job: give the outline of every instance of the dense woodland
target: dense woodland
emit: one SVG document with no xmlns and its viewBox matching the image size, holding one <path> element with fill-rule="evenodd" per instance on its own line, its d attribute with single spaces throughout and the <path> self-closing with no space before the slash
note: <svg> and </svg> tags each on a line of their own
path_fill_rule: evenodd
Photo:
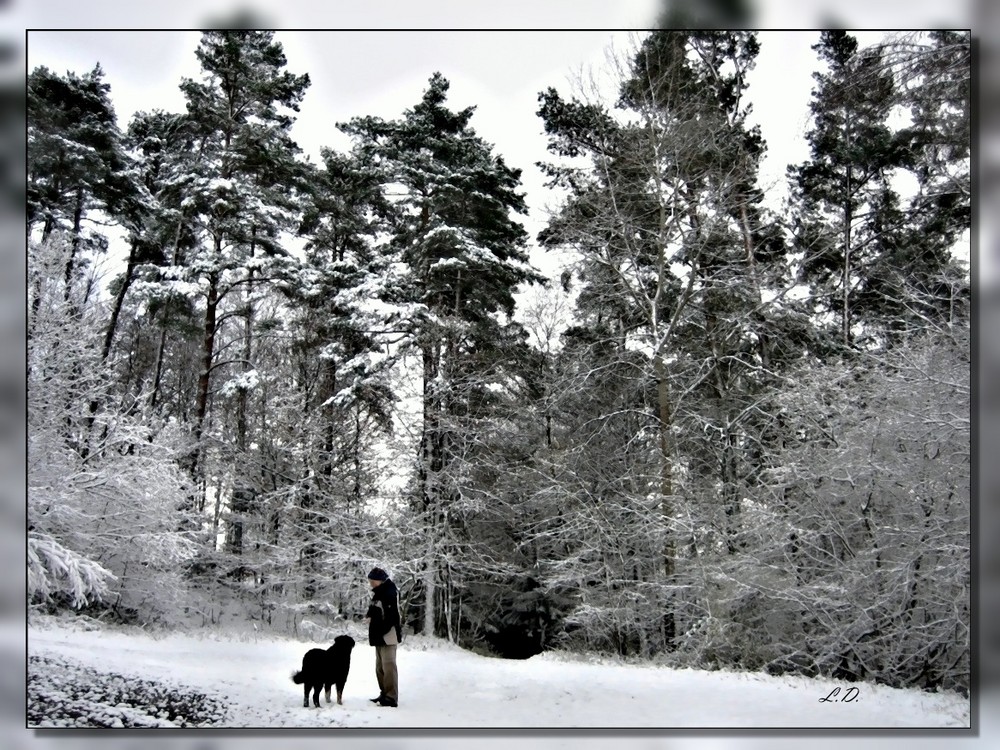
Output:
<svg viewBox="0 0 1000 750">
<path fill-rule="evenodd" d="M 353 144 L 312 163 L 289 136 L 310 77 L 292 72 L 272 31 L 209 31 L 196 50 L 202 77 L 180 81 L 187 110 L 139 112 L 122 128 L 102 68 L 64 74 L 39 66 L 28 75 L 27 293 L 28 589 L 31 606 L 165 628 L 250 622 L 285 633 L 307 633 L 365 616 L 367 568 L 382 564 L 400 586 L 408 633 L 430 634 L 497 655 L 520 658 L 553 648 L 604 652 L 676 666 L 762 670 L 966 691 L 970 683 L 970 278 L 970 37 L 962 32 L 889 35 L 865 49 L 847 32 L 817 32 L 807 162 L 787 165 L 788 199 L 780 214 L 767 207 L 757 171 L 767 143 L 747 119 L 754 93 L 747 81 L 762 42 L 754 32 L 653 31 L 608 64 L 617 92 L 544 90 L 536 113 L 551 151 L 543 168 L 558 206 L 537 238 L 527 234 L 520 171 L 476 134 L 474 109 L 450 110 L 447 78 L 438 73 L 395 120 L 360 115 L 337 126 Z M 548 279 L 528 263 L 533 244 L 574 258 L 560 278 Z M 109 274 L 102 259 L 121 236 L 128 259 Z"/>
</svg>

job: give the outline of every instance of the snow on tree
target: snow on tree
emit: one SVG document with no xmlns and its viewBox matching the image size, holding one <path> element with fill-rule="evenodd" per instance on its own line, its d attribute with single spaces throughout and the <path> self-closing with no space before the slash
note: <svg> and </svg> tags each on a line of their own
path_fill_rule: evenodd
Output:
<svg viewBox="0 0 1000 750">
<path fill-rule="evenodd" d="M 55 234 L 44 242 L 30 244 L 29 265 L 40 272 L 41 285 L 33 317 L 34 332 L 28 343 L 28 517 L 33 594 L 55 606 L 63 593 L 75 607 L 87 604 L 109 608 L 124 619 L 172 619 L 185 592 L 180 576 L 181 564 L 193 556 L 193 540 L 178 528 L 181 518 L 177 508 L 189 490 L 172 446 L 164 441 L 170 434 L 117 398 L 115 384 L 102 353 L 103 326 L 102 307 L 85 304 L 80 282 L 64 299 L 61 274 L 47 272 L 62 267 L 71 251 L 72 239 Z"/>
<path fill-rule="evenodd" d="M 356 117 L 340 127 L 353 141 L 346 154 L 324 148 L 318 166 L 303 160 L 289 134 L 309 78 L 288 73 L 275 33 L 208 31 L 196 49 L 202 75 L 182 82 L 186 111 L 138 113 L 123 136 L 114 129 L 110 90 L 99 69 L 84 77 L 37 70 L 29 81 L 28 290 L 28 577 L 33 606 L 72 608 L 142 623 L 239 618 L 310 637 L 363 618 L 368 595 L 361 578 L 374 563 L 393 570 L 409 627 L 516 658 L 558 647 L 651 657 L 676 666 L 765 670 L 965 690 L 969 671 L 968 277 L 953 256 L 969 225 L 968 35 L 948 33 L 889 37 L 871 49 L 853 49 L 846 34 L 819 37 L 827 62 L 813 97 L 812 160 L 796 167 L 790 224 L 766 210 L 757 178 L 764 135 L 749 123 L 757 34 L 740 31 L 662 31 L 641 35 L 629 52 L 605 63 L 615 94 L 543 92 L 538 107 L 553 156 L 545 169 L 561 201 L 538 242 L 576 257 L 559 290 L 526 301 L 522 286 L 541 279 L 528 263 L 520 174 L 472 130 L 474 108 L 449 109 L 447 78 L 435 73 L 418 102 L 395 119 Z M 99 215 L 125 232 L 129 257 L 107 285 L 82 249 L 104 247 L 87 222 Z M 894 191 L 909 174 L 914 195 Z"/>
<path fill-rule="evenodd" d="M 107 599 L 110 585 L 115 577 L 111 572 L 99 564 L 62 545 L 50 535 L 29 531 L 27 538 L 27 596 L 31 603 L 48 603 L 64 599 L 73 607 L 79 609 L 91 604 L 101 603 Z"/>
<path fill-rule="evenodd" d="M 525 230 L 511 215 L 526 212 L 523 195 L 518 192 L 521 171 L 511 168 L 472 129 L 473 106 L 454 113 L 445 104 L 450 83 L 438 72 L 432 76 L 420 102 L 393 121 L 370 117 L 352 120 L 341 128 L 356 139 L 359 149 L 378 158 L 390 185 L 393 210 L 387 248 L 406 271 L 397 288 L 402 302 L 411 305 L 409 316 L 397 326 L 407 333 L 400 345 L 419 353 L 422 371 L 422 413 L 415 493 L 423 530 L 425 629 L 434 631 L 441 599 L 435 589 L 442 579 L 448 587 L 448 559 L 455 555 L 449 518 L 462 493 L 450 471 L 463 450 L 464 428 L 490 407 L 489 383 L 501 374 L 518 335 L 510 321 L 514 308 L 514 292 L 519 284 L 543 280 L 527 263 Z"/>
<path fill-rule="evenodd" d="M 27 236 L 30 241 L 37 226 L 41 228 L 36 238 L 44 242 L 56 232 L 65 232 L 71 240 L 63 271 L 64 293 L 68 300 L 76 281 L 88 273 L 88 265 L 107 249 L 108 237 L 95 227 L 108 218 L 134 227 L 142 211 L 143 191 L 133 172 L 134 164 L 127 154 L 110 96 L 110 85 L 105 82 L 103 70 L 99 64 L 83 76 L 70 72 L 61 77 L 42 65 L 29 75 L 27 91 L 28 139 Z M 33 305 L 38 301 L 37 288 L 43 282 L 29 271 L 29 284 L 35 291 Z"/>
<path fill-rule="evenodd" d="M 645 538 L 650 523 L 660 527 L 662 575 L 652 577 L 674 604 L 645 600 L 651 608 L 666 611 L 660 639 L 672 644 L 676 630 L 678 561 L 688 533 L 682 498 L 717 493 L 718 520 L 728 544 L 735 544 L 742 488 L 754 470 L 746 448 L 756 439 L 755 394 L 781 364 L 780 335 L 801 337 L 801 323 L 780 302 L 787 275 L 781 231 L 761 205 L 763 195 L 757 184 L 757 164 L 765 149 L 759 129 L 748 127 L 747 75 L 759 51 L 756 35 L 748 32 L 670 32 L 651 33 L 608 71 L 620 91 L 613 107 L 586 91 L 590 99 L 565 101 L 553 88 L 540 94 L 540 113 L 559 163 L 544 165 L 554 184 L 569 194 L 539 238 L 548 247 L 573 247 L 581 256 L 575 272 L 581 325 L 570 330 L 582 359 L 578 372 L 595 386 L 614 371 L 634 382 L 630 389 L 608 384 L 619 400 L 594 398 L 595 418 L 633 423 L 614 427 L 635 431 L 623 444 L 658 453 L 658 466 L 619 467 L 631 501 L 606 498 L 605 502 L 626 503 L 633 523 L 647 513 L 646 498 L 653 493 L 660 498 L 660 518 L 649 518 L 635 538 Z"/>
<path fill-rule="evenodd" d="M 251 294 L 260 260 L 280 259 L 287 254 L 281 243 L 281 232 L 292 228 L 296 217 L 293 196 L 300 172 L 296 159 L 299 149 L 289 136 L 293 116 L 309 83 L 308 75 L 297 76 L 283 70 L 286 62 L 281 46 L 268 31 L 205 31 L 196 54 L 202 66 L 202 80 L 185 80 L 181 87 L 187 100 L 187 113 L 197 146 L 186 166 L 183 206 L 193 220 L 198 241 L 180 266 L 185 272 L 184 280 L 204 285 L 200 301 L 204 306 L 201 361 L 193 423 L 194 453 L 192 457 L 192 475 L 198 482 L 205 482 L 203 471 L 205 429 L 208 423 L 210 388 L 214 372 L 224 364 L 218 359 L 217 340 L 225 320 L 233 315 L 226 310 L 230 295 Z M 200 494 L 195 503 L 199 511 L 204 509 L 204 494 Z M 252 312 L 243 316 L 247 325 L 251 325 Z"/>
</svg>

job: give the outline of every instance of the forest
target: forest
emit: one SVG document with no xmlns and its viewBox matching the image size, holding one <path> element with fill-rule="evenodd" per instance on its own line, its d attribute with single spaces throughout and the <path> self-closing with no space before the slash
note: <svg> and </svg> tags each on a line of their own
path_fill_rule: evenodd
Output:
<svg viewBox="0 0 1000 750">
<path fill-rule="evenodd" d="M 336 126 L 352 145 L 308 160 L 289 134 L 311 80 L 290 70 L 274 31 L 213 29 L 200 36 L 200 78 L 181 80 L 185 111 L 141 111 L 120 127 L 105 71 L 30 70 L 27 81 L 27 588 L 29 608 L 168 630 L 240 624 L 301 635 L 364 619 L 369 596 L 363 575 L 377 563 L 399 584 L 407 632 L 433 635 L 481 653 L 519 659 L 553 649 L 600 653 L 677 667 L 758 671 L 967 692 L 970 688 L 971 496 L 970 394 L 971 40 L 967 32 L 899 33 L 866 47 L 847 31 L 817 31 L 806 162 L 787 165 L 788 200 L 781 211 L 768 206 L 758 170 L 768 144 L 748 118 L 754 93 L 747 81 L 762 41 L 751 31 L 653 31 L 617 60 L 614 95 L 552 87 L 539 92 L 536 116 L 549 144 L 543 172 L 558 203 L 535 238 L 525 230 L 521 173 L 474 130 L 475 108 L 450 109 L 448 77 L 439 72 L 394 120 L 361 114 Z M 529 263 L 533 246 L 568 254 L 573 263 L 551 279 Z M 126 260 L 107 278 L 100 262 L 117 236 L 127 243 Z"/>
</svg>

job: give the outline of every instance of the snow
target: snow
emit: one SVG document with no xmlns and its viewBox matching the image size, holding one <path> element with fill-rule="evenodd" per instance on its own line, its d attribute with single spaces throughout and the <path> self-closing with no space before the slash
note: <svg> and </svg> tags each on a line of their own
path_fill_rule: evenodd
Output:
<svg viewBox="0 0 1000 750">
<path fill-rule="evenodd" d="M 357 640 L 343 705 L 323 703 L 319 709 L 302 707 L 302 690 L 289 679 L 307 649 L 330 644 L 263 633 L 208 630 L 159 634 L 100 625 L 82 618 L 32 617 L 27 631 L 29 712 L 29 726 L 75 726 L 53 708 L 75 683 L 89 687 L 73 699 L 89 707 L 83 712 L 111 726 L 200 726 L 252 728 L 550 728 L 950 728 L 970 727 L 970 701 L 952 693 L 935 694 L 859 683 L 856 701 L 821 701 L 840 686 L 842 698 L 849 686 L 825 680 L 741 673 L 682 670 L 550 652 L 522 661 L 484 657 L 436 639 L 408 636 L 399 649 L 400 705 L 397 709 L 377 707 L 367 700 L 378 693 L 374 672 L 374 654 L 359 626 L 342 628 Z M 122 686 L 132 685 L 143 695 L 160 695 L 160 709 L 149 710 L 120 698 Z M 193 713 L 185 719 L 172 713 L 189 695 Z M 48 661 L 50 674 L 39 670 L 40 658 Z"/>
<path fill-rule="evenodd" d="M 54 588 L 70 595 L 75 606 L 83 606 L 89 603 L 89 599 L 99 600 L 106 594 L 109 583 L 115 576 L 99 564 L 65 547 L 49 535 L 33 531 L 27 535 L 27 579 L 28 591 L 46 598 Z"/>
<path fill-rule="evenodd" d="M 223 396 L 231 397 L 240 391 L 250 391 L 256 389 L 260 383 L 260 376 L 257 370 L 253 369 L 241 373 L 224 383 L 220 390 Z"/>
</svg>

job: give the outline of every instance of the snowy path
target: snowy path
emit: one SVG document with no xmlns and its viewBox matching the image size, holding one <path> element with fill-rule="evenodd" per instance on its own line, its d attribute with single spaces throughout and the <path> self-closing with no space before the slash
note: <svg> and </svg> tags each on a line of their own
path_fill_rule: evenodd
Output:
<svg viewBox="0 0 1000 750">
<path fill-rule="evenodd" d="M 63 657 L 104 672 L 189 687 L 224 701 L 230 707 L 226 727 L 352 727 L 403 728 L 603 727 L 718 728 L 969 727 L 969 702 L 953 694 L 938 695 L 860 684 L 857 699 L 850 702 L 821 702 L 838 684 L 819 680 L 635 666 L 579 660 L 547 654 L 524 661 L 492 659 L 465 652 L 444 643 L 412 637 L 400 649 L 400 709 L 376 707 L 367 700 L 378 692 L 373 671 L 373 651 L 358 633 L 343 706 L 325 704 L 319 709 L 303 709 L 301 689 L 289 680 L 306 648 L 322 644 L 267 637 L 230 637 L 209 633 L 202 637 L 178 634 L 156 637 L 114 630 L 84 630 L 51 625 L 28 627 L 28 655 Z"/>
</svg>

